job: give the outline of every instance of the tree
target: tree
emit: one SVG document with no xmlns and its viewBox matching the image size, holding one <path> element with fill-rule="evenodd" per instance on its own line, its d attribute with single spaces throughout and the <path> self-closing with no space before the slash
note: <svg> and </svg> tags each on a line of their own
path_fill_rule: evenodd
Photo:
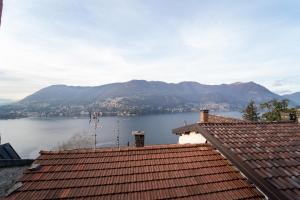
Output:
<svg viewBox="0 0 300 200">
<path fill-rule="evenodd" d="M 289 109 L 288 106 L 289 100 L 287 99 L 280 100 L 274 99 L 273 100 L 263 103 L 260 105 L 261 109 L 268 111 L 266 112 L 262 115 L 262 119 L 265 121 L 271 121 L 269 122 L 276 121 L 280 121 L 281 119 L 281 112 L 290 112 L 290 113 L 294 112 L 294 109 Z"/>
<path fill-rule="evenodd" d="M 259 119 L 259 113 L 257 111 L 257 107 L 254 101 L 252 99 L 246 107 L 245 110 L 242 111 L 243 115 L 243 119 L 250 121 L 258 121 Z"/>
</svg>

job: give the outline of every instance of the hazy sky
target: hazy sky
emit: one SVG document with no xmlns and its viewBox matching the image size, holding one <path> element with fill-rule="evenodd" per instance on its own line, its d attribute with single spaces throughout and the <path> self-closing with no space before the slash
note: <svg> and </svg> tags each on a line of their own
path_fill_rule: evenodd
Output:
<svg viewBox="0 0 300 200">
<path fill-rule="evenodd" d="M 124 0 L 14 0 L 4 0 L 4 5 L 0 35 L 0 98 L 19 99 L 44 87 L 54 84 L 83 85 L 98 85 L 114 82 L 122 82 L 134 79 L 159 80 L 169 82 L 194 81 L 206 84 L 214 84 L 253 81 L 259 83 L 280 94 L 300 91 L 300 0 L 280 0 L 231 0 L 223 1 L 208 0 L 204 1 L 198 0 L 142 0 L 138 1 Z"/>
</svg>

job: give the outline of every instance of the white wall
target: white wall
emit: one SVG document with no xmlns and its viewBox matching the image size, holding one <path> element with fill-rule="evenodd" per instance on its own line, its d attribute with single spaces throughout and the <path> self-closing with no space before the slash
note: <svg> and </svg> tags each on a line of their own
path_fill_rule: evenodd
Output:
<svg viewBox="0 0 300 200">
<path fill-rule="evenodd" d="M 180 136 L 179 139 L 178 143 L 181 144 L 198 144 L 205 143 L 206 141 L 205 137 L 203 137 L 200 133 L 192 132 L 189 134 L 185 134 Z"/>
</svg>

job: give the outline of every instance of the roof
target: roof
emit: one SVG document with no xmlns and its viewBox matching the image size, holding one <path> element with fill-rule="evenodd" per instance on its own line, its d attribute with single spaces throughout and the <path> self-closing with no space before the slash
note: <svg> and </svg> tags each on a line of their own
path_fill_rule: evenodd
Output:
<svg viewBox="0 0 300 200">
<path fill-rule="evenodd" d="M 209 123 L 203 124 L 199 123 L 173 130 L 173 132 L 183 132 L 189 129 L 200 133 L 219 150 L 268 196 L 272 199 L 300 199 L 300 126 L 296 123 L 278 122 L 276 123 Z"/>
<path fill-rule="evenodd" d="M 9 190 L 16 182 L 19 179 L 23 172 L 33 161 L 32 159 L 21 159 L 19 155 L 17 153 L 9 143 L 5 143 L 5 144 L 0 145 L 0 197 L 4 196 Z"/>
<path fill-rule="evenodd" d="M 9 143 L 4 143 L 6 144 L 1 144 L 0 147 L 0 159 L 21 159 L 19 155 L 17 153 Z"/>
<path fill-rule="evenodd" d="M 206 122 L 203 124 L 208 123 L 246 123 L 249 122 L 245 120 L 228 117 L 221 116 L 208 114 L 208 122 Z M 187 133 L 198 130 L 198 124 L 203 122 L 199 122 L 197 123 L 196 123 L 188 125 L 178 128 L 172 130 L 173 133 L 179 135 Z"/>
<path fill-rule="evenodd" d="M 5 143 L 5 144 L 0 145 L 0 168 L 4 168 L 22 166 L 26 166 L 30 165 L 33 161 L 32 159 L 21 159 L 21 158 L 14 149 L 9 143 Z"/>
<path fill-rule="evenodd" d="M 231 117 L 226 117 L 222 116 L 214 115 L 209 114 L 208 117 L 208 123 L 238 123 L 245 122 L 245 120 L 233 118 Z"/>
<path fill-rule="evenodd" d="M 6 195 L 9 190 L 16 182 L 22 175 L 24 170 L 28 168 L 28 166 L 15 166 L 13 167 L 1 167 L 0 170 L 0 198 Z"/>
<path fill-rule="evenodd" d="M 191 199 L 262 199 L 263 197 L 260 192 L 243 177 L 236 168 L 209 144 L 200 144 L 198 145 L 166 145 L 148 146 L 140 148 L 131 148 L 133 147 L 121 148 L 88 150 L 77 150 L 57 152 L 42 152 L 35 162 L 41 164 L 41 169 L 34 171 L 26 171 L 24 175 L 20 180 L 24 184 L 10 196 L 6 199 L 54 199 L 72 199 L 76 198 L 93 199 L 170 199 L 178 198 Z"/>
</svg>

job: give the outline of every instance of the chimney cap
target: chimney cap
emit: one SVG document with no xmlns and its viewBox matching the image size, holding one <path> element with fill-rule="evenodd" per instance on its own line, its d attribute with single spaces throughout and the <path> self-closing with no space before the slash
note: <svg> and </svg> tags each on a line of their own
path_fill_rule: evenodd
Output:
<svg viewBox="0 0 300 200">
<path fill-rule="evenodd" d="M 144 135 L 144 131 L 132 131 L 132 135 Z"/>
<path fill-rule="evenodd" d="M 200 110 L 200 112 L 209 113 L 209 110 L 207 109 L 204 109 Z"/>
</svg>

